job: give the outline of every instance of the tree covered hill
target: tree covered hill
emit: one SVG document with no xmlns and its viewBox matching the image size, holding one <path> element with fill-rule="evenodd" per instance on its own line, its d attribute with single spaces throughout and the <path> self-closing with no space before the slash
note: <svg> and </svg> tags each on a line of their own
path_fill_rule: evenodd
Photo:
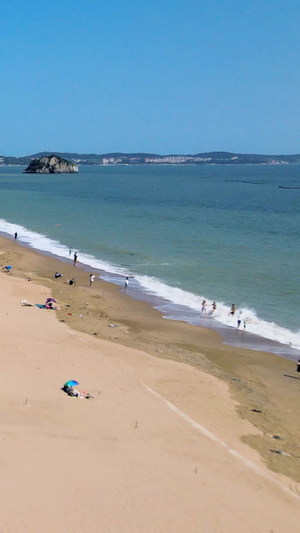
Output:
<svg viewBox="0 0 300 533">
<path fill-rule="evenodd" d="M 239 164 L 300 164 L 300 154 L 290 155 L 243 154 L 227 152 L 208 152 L 193 154 L 170 154 L 164 155 L 148 153 L 127 153 L 117 152 L 101 154 L 82 154 L 67 152 L 45 152 L 47 151 L 21 157 L 7 156 L 0 156 L 0 165 L 19 165 L 24 166 L 29 165 L 31 161 L 52 154 L 68 160 L 80 165 L 118 165 L 122 164 L 131 165 L 144 164 L 148 165 L 167 164 L 230 164 L 234 165 Z"/>
</svg>

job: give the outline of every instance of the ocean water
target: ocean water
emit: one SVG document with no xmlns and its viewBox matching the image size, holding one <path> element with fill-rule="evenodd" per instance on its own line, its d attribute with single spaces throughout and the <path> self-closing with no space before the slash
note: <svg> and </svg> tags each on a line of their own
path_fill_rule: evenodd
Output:
<svg viewBox="0 0 300 533">
<path fill-rule="evenodd" d="M 300 166 L 285 165 L 277 166 L 119 166 L 80 167 L 79 175 L 23 175 L 21 167 L 0 167 L 0 232 L 11 236 L 17 231 L 19 240 L 30 247 L 68 259 L 70 247 L 78 252 L 79 262 L 98 271 L 102 278 L 124 286 L 124 276 L 130 276 L 128 294 L 140 298 L 145 297 L 167 317 L 219 329 L 226 336 L 226 331 L 233 331 L 232 344 L 243 345 L 243 332 L 236 333 L 237 317 L 240 311 L 242 320 L 246 320 L 246 335 L 252 334 L 300 350 L 299 283 L 300 250 L 299 241 L 300 215 Z M 228 314 L 232 303 L 238 308 L 235 317 Z M 203 298 L 207 301 L 207 314 L 201 311 Z M 217 302 L 217 311 L 211 316 L 212 301 Z"/>
</svg>

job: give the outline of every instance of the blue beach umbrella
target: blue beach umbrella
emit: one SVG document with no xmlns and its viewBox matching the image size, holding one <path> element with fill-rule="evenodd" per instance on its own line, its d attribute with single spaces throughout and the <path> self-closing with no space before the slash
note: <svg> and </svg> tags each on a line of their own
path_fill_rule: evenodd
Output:
<svg viewBox="0 0 300 533">
<path fill-rule="evenodd" d="M 79 385 L 79 384 L 80 383 L 75 380 L 71 380 L 67 381 L 64 385 L 64 386 L 69 387 L 70 387 L 74 386 Z"/>
</svg>

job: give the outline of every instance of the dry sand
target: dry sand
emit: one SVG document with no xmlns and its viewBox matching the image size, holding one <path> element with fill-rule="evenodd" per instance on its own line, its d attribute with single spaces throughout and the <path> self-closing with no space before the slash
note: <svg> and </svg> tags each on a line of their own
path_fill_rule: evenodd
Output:
<svg viewBox="0 0 300 533">
<path fill-rule="evenodd" d="M 293 363 L 270 355 L 224 347 L 216 334 L 184 324 L 166 321 L 145 304 L 133 300 L 108 283 L 97 282 L 90 288 L 88 284 L 89 273 L 31 251 L 5 239 L 0 239 L 2 265 L 13 264 L 13 274 L 0 273 L 1 306 L 0 441 L 1 496 L 0 533 L 46 532 L 184 532 L 298 532 L 300 519 L 299 454 L 298 404 L 299 386 Z M 78 379 L 81 388 L 95 396 L 91 400 L 70 398 L 60 390 L 67 379 Z M 21 306 L 19 301 L 26 299 L 33 303 L 43 303 L 51 294 L 58 300 L 61 310 L 56 312 Z M 76 271 L 77 287 L 70 287 L 52 277 L 57 269 L 69 277 Z M 287 455 L 279 455 L 269 449 L 283 450 Z M 281 440 L 273 440 L 268 434 L 281 435 Z"/>
</svg>

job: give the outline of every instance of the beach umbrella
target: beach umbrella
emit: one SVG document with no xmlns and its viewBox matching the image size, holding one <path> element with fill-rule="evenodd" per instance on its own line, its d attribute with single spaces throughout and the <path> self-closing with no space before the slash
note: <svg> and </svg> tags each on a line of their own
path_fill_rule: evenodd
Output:
<svg viewBox="0 0 300 533">
<path fill-rule="evenodd" d="M 79 381 L 78 383 L 76 380 L 71 380 L 67 381 L 64 385 L 66 387 L 70 387 L 74 386 L 79 385 Z"/>
<path fill-rule="evenodd" d="M 53 298 L 47 298 L 46 302 L 52 302 L 56 303 L 56 300 Z"/>
</svg>

